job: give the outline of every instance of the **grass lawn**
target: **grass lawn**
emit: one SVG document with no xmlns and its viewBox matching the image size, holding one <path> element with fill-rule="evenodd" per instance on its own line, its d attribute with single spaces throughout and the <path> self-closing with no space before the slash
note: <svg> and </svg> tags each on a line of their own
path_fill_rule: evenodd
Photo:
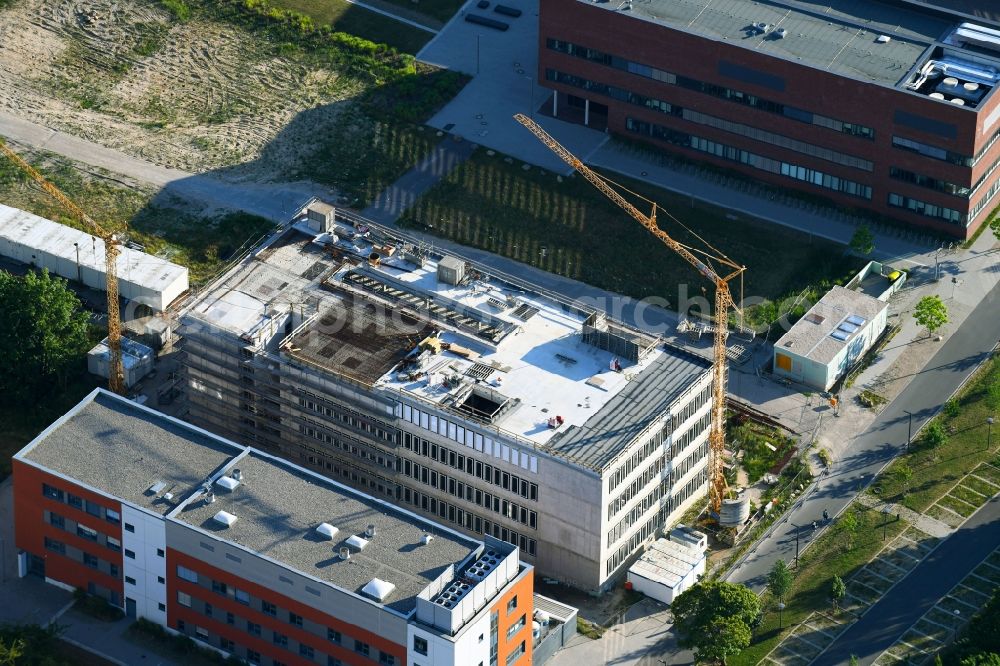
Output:
<svg viewBox="0 0 1000 666">
<path fill-rule="evenodd" d="M 773 428 L 748 421 L 730 428 L 727 439 L 733 443 L 729 446 L 734 450 L 743 449 L 744 455 L 741 463 L 746 471 L 750 483 L 754 483 L 785 457 L 789 450 L 795 446 L 794 440 Z"/>
<path fill-rule="evenodd" d="M 912 447 L 910 452 L 897 458 L 879 479 L 876 486 L 883 498 L 898 502 L 907 484 L 909 489 L 901 502 L 917 512 L 924 511 L 941 497 L 965 475 L 985 461 L 1000 467 L 1000 426 L 995 424 L 991 451 L 986 451 L 987 433 L 986 417 L 1000 415 L 1000 405 L 990 405 L 989 388 L 1000 394 L 1000 366 L 1000 356 L 994 356 L 979 372 L 958 397 L 959 412 L 952 418 L 943 413 L 937 417 L 951 433 L 946 442 L 933 449 L 920 443 Z M 974 502 L 978 505 L 985 503 L 984 497 L 959 489 L 955 494 L 962 499 Z M 912 470 L 912 476 L 906 485 L 895 471 L 904 464 Z M 989 486 L 971 478 L 965 485 L 991 494 Z M 962 505 L 962 515 L 969 515 L 974 509 Z M 986 474 L 978 474 L 986 478 L 997 478 Z"/>
<path fill-rule="evenodd" d="M 197 284 L 218 271 L 230 254 L 251 238 L 257 239 L 274 225 L 265 219 L 241 213 L 233 213 L 213 218 L 206 218 L 168 208 L 150 206 L 152 192 L 127 186 L 119 181 L 79 171 L 73 163 L 43 152 L 26 151 L 23 156 L 43 171 L 46 177 L 99 223 L 113 230 L 128 229 L 128 238 L 143 244 L 149 253 L 162 255 L 190 269 L 191 283 Z M 0 200 L 4 203 L 77 228 L 86 229 L 54 199 L 29 180 L 6 158 L 0 158 Z"/>
<path fill-rule="evenodd" d="M 386 44 L 406 53 L 416 54 L 434 35 L 429 32 L 417 29 L 403 23 L 343 0 L 275 0 L 274 5 L 283 8 L 299 12 L 310 17 L 319 25 L 331 25 L 335 30 L 352 34 L 374 42 Z M 429 14 L 422 5 L 415 5 L 408 0 L 398 0 L 395 4 Z M 430 4 L 436 4 L 436 0 L 430 0 Z"/>
<path fill-rule="evenodd" d="M 557 175 L 534 168 L 524 172 L 519 162 L 508 164 L 501 155 L 490 156 L 481 149 L 426 195 L 399 220 L 401 225 L 427 230 L 461 243 L 484 249 L 606 289 L 637 297 L 660 296 L 677 308 L 680 290 L 692 297 L 701 296 L 704 287 L 712 297 L 711 286 L 689 264 L 649 235 L 640 225 L 579 176 L 557 180 Z M 688 198 L 626 179 L 615 180 L 658 203 L 735 260 L 748 266 L 744 295 L 774 299 L 799 292 L 805 287 L 844 279 L 856 271 L 862 262 L 844 256 L 844 247 L 787 228 L 749 219 L 729 220 L 724 209 L 698 203 L 693 206 Z M 661 213 L 660 224 L 682 242 L 698 243 Z"/>
<path fill-rule="evenodd" d="M 858 513 L 859 528 L 853 538 L 839 524 L 828 530 L 812 545 L 800 559 L 800 566 L 794 573 L 794 581 L 782 615 L 783 630 L 778 630 L 779 620 L 777 610 L 771 606 L 755 640 L 749 648 L 727 662 L 729 666 L 754 666 L 780 642 L 782 636 L 813 612 L 831 610 L 830 587 L 834 575 L 838 575 L 845 581 L 880 551 L 884 545 L 906 528 L 906 521 L 891 522 L 887 527 L 888 541 L 882 541 L 882 515 L 876 510 L 864 509 Z M 856 502 L 852 507 L 860 506 Z"/>
</svg>

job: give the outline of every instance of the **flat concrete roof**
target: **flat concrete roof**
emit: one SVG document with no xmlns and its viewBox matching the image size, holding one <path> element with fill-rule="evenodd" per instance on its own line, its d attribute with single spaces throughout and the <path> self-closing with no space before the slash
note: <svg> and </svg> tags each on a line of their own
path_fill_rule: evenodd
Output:
<svg viewBox="0 0 1000 666">
<path fill-rule="evenodd" d="M 624 2 L 612 0 L 595 4 L 590 0 L 580 0 L 588 5 L 626 14 L 665 25 L 674 29 L 730 43 L 744 48 L 859 80 L 895 86 L 920 59 L 926 48 L 957 22 L 926 12 L 864 0 L 632 0 L 630 9 L 623 9 Z M 752 28 L 759 23 L 768 24 L 765 34 Z M 892 38 L 888 43 L 879 43 L 875 40 L 883 34 Z M 779 39 L 779 29 L 785 29 L 784 37 Z"/>
<path fill-rule="evenodd" d="M 629 568 L 629 572 L 672 588 L 676 586 L 697 567 L 698 563 L 706 557 L 704 551 L 688 543 L 661 538 L 653 542 L 642 556 Z"/>
<path fill-rule="evenodd" d="M 102 389 L 97 389 L 41 434 L 16 456 L 83 483 L 107 494 L 163 515 L 169 513 L 178 502 L 200 487 L 209 476 L 241 452 L 243 448 Z M 166 484 L 158 494 L 149 493 L 148 489 L 158 481 Z M 172 503 L 161 498 L 167 491 L 177 499 Z"/>
<path fill-rule="evenodd" d="M 775 343 L 774 347 L 777 352 L 787 352 L 825 365 L 829 363 L 847 346 L 887 307 L 886 303 L 861 291 L 850 290 L 836 285 L 829 291 Z M 849 321 L 849 317 L 857 317 L 864 321 L 858 325 Z M 842 334 L 840 339 L 831 335 L 838 331 Z"/>
<path fill-rule="evenodd" d="M 251 449 L 249 455 L 232 464 L 242 472 L 242 482 L 231 493 L 216 487 L 213 504 L 196 497 L 180 509 L 173 518 L 212 533 L 216 538 L 234 543 L 284 564 L 290 568 L 360 595 L 363 587 L 375 578 L 391 583 L 396 587 L 382 603 L 404 615 L 416 606 L 416 596 L 452 564 L 456 567 L 480 548 L 482 542 L 444 530 L 431 522 L 266 454 Z M 338 553 L 347 538 L 356 535 L 363 537 L 369 524 L 375 525 L 376 534 L 360 552 L 352 547 L 350 559 L 341 560 Z M 230 527 L 223 527 L 212 519 L 220 510 L 235 515 L 238 520 Z M 332 540 L 321 537 L 314 530 L 324 521 L 339 530 Z M 422 535 L 430 533 L 434 537 L 428 545 L 421 544 Z"/>
</svg>

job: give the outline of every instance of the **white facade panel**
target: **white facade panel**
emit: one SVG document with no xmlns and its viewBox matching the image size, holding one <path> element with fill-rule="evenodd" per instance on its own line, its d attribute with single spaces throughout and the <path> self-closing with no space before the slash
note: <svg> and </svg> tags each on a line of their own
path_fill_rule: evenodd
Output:
<svg viewBox="0 0 1000 666">
<path fill-rule="evenodd" d="M 490 613 L 484 613 L 482 617 L 474 623 L 464 627 L 458 639 L 453 641 L 434 633 L 425 631 L 413 624 L 408 624 L 407 649 L 407 663 L 416 666 L 473 666 L 490 663 Z M 427 641 L 427 655 L 421 654 L 415 651 L 415 636 Z"/>
<path fill-rule="evenodd" d="M 135 555 L 133 559 L 127 552 L 123 558 L 123 575 L 135 581 L 135 584 L 125 583 L 125 597 L 135 602 L 136 616 L 145 618 L 162 625 L 166 625 L 166 547 L 165 524 L 161 517 L 155 516 L 123 504 L 122 508 L 123 538 L 123 549 Z M 161 578 L 165 583 L 158 582 Z M 130 525 L 134 530 L 130 531 Z"/>
</svg>

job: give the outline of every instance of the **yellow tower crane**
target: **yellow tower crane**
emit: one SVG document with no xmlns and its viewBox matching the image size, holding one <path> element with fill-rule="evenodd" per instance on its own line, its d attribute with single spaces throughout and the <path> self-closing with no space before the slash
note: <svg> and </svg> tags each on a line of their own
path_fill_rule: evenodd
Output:
<svg viewBox="0 0 1000 666">
<path fill-rule="evenodd" d="M 103 241 L 105 248 L 108 327 L 108 344 L 110 351 L 109 380 L 109 389 L 120 395 L 125 395 L 125 388 L 121 341 L 121 326 L 116 261 L 121 251 L 121 244 L 114 234 L 106 230 L 98 224 L 55 186 L 22 158 L 4 142 L 0 140 L 0 150 L 49 194 L 61 203 L 63 207 L 76 217 L 90 229 L 91 233 Z"/>
<path fill-rule="evenodd" d="M 725 411 L 728 362 L 726 352 L 729 309 L 733 308 L 739 316 L 742 324 L 742 312 L 734 302 L 728 283 L 747 270 L 716 250 L 714 255 L 681 244 L 660 228 L 656 222 L 657 206 L 653 201 L 651 215 L 646 215 L 627 200 L 615 189 L 617 185 L 590 169 L 532 120 L 522 114 L 518 114 L 513 117 L 566 163 L 577 171 L 609 199 L 628 213 L 663 243 L 683 258 L 714 284 L 715 292 L 713 387 L 713 399 L 711 417 L 709 475 L 711 508 L 718 516 L 727 490 L 723 467 L 725 444 Z M 722 275 L 713 268 L 714 262 L 724 267 Z"/>
</svg>

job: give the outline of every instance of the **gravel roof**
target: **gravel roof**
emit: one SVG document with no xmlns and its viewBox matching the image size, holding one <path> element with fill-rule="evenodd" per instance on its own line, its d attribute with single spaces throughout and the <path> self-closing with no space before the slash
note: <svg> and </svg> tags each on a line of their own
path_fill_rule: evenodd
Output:
<svg viewBox="0 0 1000 666">
<path fill-rule="evenodd" d="M 162 514 L 169 512 L 173 505 L 146 491 L 157 481 L 165 482 L 164 492 L 171 492 L 179 501 L 201 485 L 211 474 L 240 452 L 243 447 L 232 444 L 104 390 L 100 389 L 92 393 L 25 452 L 24 458 L 129 502 Z"/>
<path fill-rule="evenodd" d="M 431 523 L 332 481 L 294 467 L 278 459 L 254 451 L 233 465 L 242 472 L 243 481 L 232 493 L 216 488 L 214 504 L 195 500 L 175 514 L 175 518 L 285 564 L 290 568 L 358 594 L 374 577 L 392 583 L 396 588 L 382 603 L 404 614 L 415 608 L 417 594 L 438 577 L 449 564 L 458 565 L 481 545 L 479 541 L 441 530 Z M 361 552 L 353 549 L 349 560 L 340 560 L 338 553 L 345 540 L 354 535 L 364 536 L 368 524 L 376 525 L 376 535 Z M 236 515 L 237 521 L 230 527 L 224 528 L 211 519 L 220 510 Z M 332 540 L 320 537 L 314 529 L 324 521 L 340 529 Z M 422 545 L 421 539 L 426 532 L 435 535 L 430 544 Z"/>
</svg>

